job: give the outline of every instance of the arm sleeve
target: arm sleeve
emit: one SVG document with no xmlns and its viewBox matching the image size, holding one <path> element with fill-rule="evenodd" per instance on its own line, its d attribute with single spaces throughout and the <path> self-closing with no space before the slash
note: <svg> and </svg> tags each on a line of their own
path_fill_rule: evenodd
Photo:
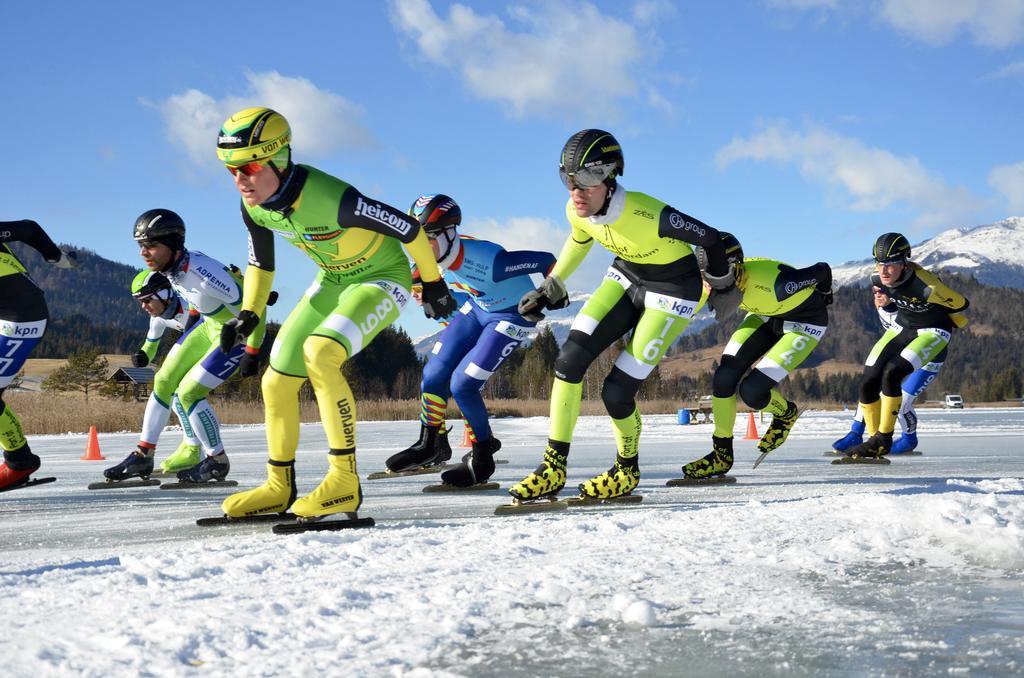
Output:
<svg viewBox="0 0 1024 678">
<path fill-rule="evenodd" d="M 523 250 L 509 252 L 502 249 L 495 258 L 492 273 L 493 281 L 498 282 L 514 277 L 538 273 L 546 275 L 550 272 L 556 261 L 554 255 L 548 252 Z"/>
<path fill-rule="evenodd" d="M 721 243 L 719 232 L 714 228 L 667 205 L 662 210 L 659 219 L 658 236 L 675 239 L 703 248 L 707 254 L 708 266 L 707 272 L 715 277 L 728 274 L 729 267 L 724 248 Z"/>
<path fill-rule="evenodd" d="M 434 282 L 440 279 L 441 275 L 427 237 L 420 227 L 418 221 L 390 205 L 365 197 L 355 187 L 348 186 L 341 198 L 338 211 L 338 225 L 347 228 L 361 228 L 398 239 L 402 243 L 420 271 L 423 282 Z"/>
<path fill-rule="evenodd" d="M 263 311 L 259 316 L 259 321 L 255 329 L 249 335 L 246 339 L 245 346 L 245 352 L 255 355 L 259 354 L 266 331 L 266 306 Z"/>
<path fill-rule="evenodd" d="M 267 271 L 274 271 L 275 264 L 274 260 L 275 256 L 273 235 L 271 231 L 256 224 L 243 208 L 242 213 L 244 222 L 248 231 L 248 263 Z"/>
<path fill-rule="evenodd" d="M 594 240 L 589 235 L 573 226 L 569 237 L 565 242 L 557 258 L 557 262 L 548 274 L 556 276 L 564 282 L 578 267 L 582 262 L 593 245 Z"/>
<path fill-rule="evenodd" d="M 256 265 L 250 263 L 247 267 L 244 275 L 242 309 L 252 311 L 262 318 L 265 314 L 267 301 L 273 286 L 274 274 L 272 270 L 265 270 Z"/>
<path fill-rule="evenodd" d="M 62 255 L 61 251 L 46 233 L 39 224 L 31 220 L 22 220 L 9 222 L 0 222 L 0 242 L 9 242 L 14 241 L 23 242 L 39 252 L 50 263 L 60 260 Z"/>
</svg>

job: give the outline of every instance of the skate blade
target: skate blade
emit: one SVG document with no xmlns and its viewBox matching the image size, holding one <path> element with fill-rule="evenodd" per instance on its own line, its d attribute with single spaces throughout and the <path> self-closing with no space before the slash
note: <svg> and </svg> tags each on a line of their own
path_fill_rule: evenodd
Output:
<svg viewBox="0 0 1024 678">
<path fill-rule="evenodd" d="M 593 506 L 617 504 L 634 504 L 643 502 L 643 496 L 635 494 L 627 494 L 614 497 L 600 497 L 580 496 L 567 499 L 566 502 L 569 506 Z"/>
<path fill-rule="evenodd" d="M 271 531 L 275 534 L 296 534 L 314 531 L 335 531 L 373 527 L 375 523 L 374 518 L 359 518 L 352 514 L 346 514 L 354 517 L 338 519 L 327 516 L 303 517 L 296 517 L 294 521 L 274 525 Z"/>
<path fill-rule="evenodd" d="M 511 515 L 553 511 L 567 510 L 569 505 L 566 501 L 557 499 L 557 495 L 524 501 L 515 499 L 509 504 L 499 506 L 495 508 L 494 515 Z"/>
<path fill-rule="evenodd" d="M 31 487 L 34 486 L 54 482 L 58 479 L 55 477 L 44 477 L 46 478 L 26 479 L 25 481 L 0 489 L 0 492 L 4 492 Z"/>
<path fill-rule="evenodd" d="M 892 464 L 890 460 L 884 457 L 852 457 L 844 456 L 831 462 L 832 465 L 861 464 L 876 465 L 887 465 Z"/>
<path fill-rule="evenodd" d="M 124 489 L 127 488 L 153 486 L 159 486 L 161 482 L 155 479 L 138 480 L 110 481 L 91 483 L 86 487 L 90 490 Z"/>
<path fill-rule="evenodd" d="M 754 463 L 752 468 L 755 469 L 765 460 L 770 452 L 764 452 L 760 454 L 760 455 Z"/>
<path fill-rule="evenodd" d="M 200 518 L 196 520 L 196 525 L 201 526 L 217 526 L 243 524 L 256 524 L 270 522 L 280 522 L 295 521 L 296 515 L 289 513 L 265 513 L 248 516 L 234 517 L 225 515 L 217 517 Z"/>
<path fill-rule="evenodd" d="M 843 453 L 839 451 L 833 449 L 823 452 L 823 456 L 828 457 L 838 457 L 843 455 Z"/>
<path fill-rule="evenodd" d="M 422 492 L 427 493 L 450 493 L 471 492 L 495 490 L 500 488 L 500 484 L 496 482 L 485 482 L 463 487 L 445 483 L 434 485 L 429 485 L 422 488 Z"/>
<path fill-rule="evenodd" d="M 510 464 L 509 460 L 505 459 L 494 459 L 494 463 L 497 465 L 506 464 Z"/>
<path fill-rule="evenodd" d="M 162 484 L 160 490 L 177 490 L 207 488 L 219 488 L 234 487 L 238 485 L 238 482 L 233 480 L 212 480 L 198 483 L 188 481 L 182 481 Z"/>
<path fill-rule="evenodd" d="M 445 463 L 436 465 L 400 471 L 393 471 L 387 470 L 380 472 L 375 472 L 366 476 L 366 480 L 376 480 L 438 473 L 454 466 Z"/>
<path fill-rule="evenodd" d="M 916 450 L 905 452 L 894 452 L 890 451 L 889 456 L 921 456 L 923 452 Z"/>
<path fill-rule="evenodd" d="M 701 486 L 731 484 L 736 483 L 736 477 L 725 475 L 718 476 L 712 476 L 704 478 L 692 478 L 682 477 L 684 478 L 671 479 L 666 482 L 666 486 L 670 487 L 691 486 Z"/>
</svg>

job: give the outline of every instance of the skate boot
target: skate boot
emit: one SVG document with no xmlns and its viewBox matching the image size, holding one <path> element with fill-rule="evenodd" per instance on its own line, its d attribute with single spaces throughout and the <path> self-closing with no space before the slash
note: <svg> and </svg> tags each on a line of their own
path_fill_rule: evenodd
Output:
<svg viewBox="0 0 1024 678">
<path fill-rule="evenodd" d="M 188 470 L 197 465 L 202 461 L 202 456 L 198 445 L 189 445 L 187 440 L 183 440 L 175 452 L 166 458 L 161 464 L 161 471 L 168 473 L 176 473 L 180 471 Z"/>
<path fill-rule="evenodd" d="M 861 444 L 847 450 L 844 454 L 850 457 L 872 457 L 879 458 L 888 455 L 893 445 L 892 438 L 892 433 L 886 433 L 878 432 Z"/>
<path fill-rule="evenodd" d="M 900 438 L 893 443 L 889 454 L 906 454 L 911 452 L 916 449 L 918 442 L 917 437 L 915 433 L 903 433 Z"/>
<path fill-rule="evenodd" d="M 41 462 L 40 458 L 28 450 L 27 444 L 15 451 L 9 452 L 4 452 L 4 462 L 0 464 L 0 491 L 13 488 L 28 482 L 29 476 L 40 468 Z"/>
<path fill-rule="evenodd" d="M 123 481 L 136 476 L 146 481 L 154 470 L 154 458 L 152 453 L 148 454 L 141 447 L 130 453 L 120 464 L 104 470 L 103 474 L 109 482 Z"/>
<path fill-rule="evenodd" d="M 832 444 L 832 448 L 837 452 L 845 452 L 846 450 L 863 442 L 863 434 L 865 430 L 865 422 L 855 420 L 851 426 L 851 430 L 842 438 L 836 441 Z"/>
<path fill-rule="evenodd" d="M 193 483 L 202 483 L 223 481 L 230 470 L 230 464 L 226 453 L 222 453 L 206 457 L 199 463 L 188 469 L 177 473 L 178 480 Z"/>
<path fill-rule="evenodd" d="M 486 482 L 494 472 L 495 468 L 494 455 L 501 447 L 500 441 L 493 436 L 485 441 L 474 442 L 470 453 L 459 465 L 440 474 L 443 483 L 460 487 L 467 487 Z"/>
<path fill-rule="evenodd" d="M 430 427 L 421 425 L 420 439 L 408 448 L 389 457 L 386 461 L 386 468 L 392 472 L 398 472 L 441 464 L 451 459 L 452 452 L 448 440 L 448 431 L 443 425 L 439 427 Z"/>
<path fill-rule="evenodd" d="M 318 487 L 311 493 L 296 500 L 292 506 L 292 511 L 298 518 L 308 518 L 340 513 L 356 513 L 362 502 L 362 493 L 357 473 L 354 450 L 342 453 L 332 450 L 328 455 L 330 468 Z"/>
<path fill-rule="evenodd" d="M 799 415 L 798 409 L 795 403 L 788 401 L 786 412 L 782 415 L 774 415 L 771 423 L 758 444 L 758 449 L 762 454 L 771 452 L 781 446 L 786 440 Z"/>
<path fill-rule="evenodd" d="M 580 496 L 595 499 L 609 499 L 629 495 L 638 485 L 640 477 L 640 471 L 635 458 L 628 460 L 617 457 L 612 467 L 594 478 L 578 485 Z"/>
<path fill-rule="evenodd" d="M 222 509 L 225 515 L 236 518 L 268 513 L 283 513 L 292 505 L 297 494 L 294 475 L 294 461 L 285 462 L 269 460 L 267 467 L 267 481 L 259 487 L 230 495 L 222 502 Z"/>
<path fill-rule="evenodd" d="M 566 471 L 568 444 L 549 440 L 548 445 L 544 453 L 544 459 L 534 471 L 521 481 L 508 490 L 512 497 L 521 501 L 555 496 L 564 488 L 566 481 Z M 565 449 L 562 452 L 558 448 Z"/>
<path fill-rule="evenodd" d="M 700 480 L 717 476 L 724 476 L 731 468 L 733 464 L 733 438 L 712 436 L 713 448 L 709 454 L 698 460 L 686 464 L 682 468 L 685 478 Z"/>
</svg>

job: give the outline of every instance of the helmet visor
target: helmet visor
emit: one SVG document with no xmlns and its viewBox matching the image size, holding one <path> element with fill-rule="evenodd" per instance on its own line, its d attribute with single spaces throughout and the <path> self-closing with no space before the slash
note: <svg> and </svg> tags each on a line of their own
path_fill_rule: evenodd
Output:
<svg viewBox="0 0 1024 678">
<path fill-rule="evenodd" d="M 250 176 L 254 175 L 268 167 L 269 160 L 263 161 L 254 161 L 238 166 L 226 165 L 226 167 L 231 174 L 234 175 L 241 173 L 246 176 Z"/>
<path fill-rule="evenodd" d="M 612 163 L 581 168 L 574 172 L 569 172 L 563 167 L 559 167 L 559 173 L 562 183 L 567 189 L 572 190 L 576 188 L 583 189 L 587 189 L 592 188 L 602 183 L 615 171 L 616 165 Z"/>
</svg>

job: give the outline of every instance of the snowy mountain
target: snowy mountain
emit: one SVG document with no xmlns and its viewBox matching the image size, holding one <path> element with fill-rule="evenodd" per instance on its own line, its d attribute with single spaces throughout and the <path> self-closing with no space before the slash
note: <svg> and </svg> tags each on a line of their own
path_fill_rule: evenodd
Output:
<svg viewBox="0 0 1024 678">
<path fill-rule="evenodd" d="M 1011 217 L 999 222 L 980 226 L 951 229 L 912 247 L 912 260 L 931 270 L 962 273 L 972 275 L 979 281 L 989 285 L 1019 288 L 1024 289 L 1024 217 Z M 874 263 L 869 259 L 833 266 L 833 278 L 836 285 L 855 284 L 867 284 L 868 278 L 874 270 Z"/>
<path fill-rule="evenodd" d="M 590 293 L 576 292 L 570 292 L 570 305 L 563 309 L 545 312 L 545 318 L 537 325 L 537 331 L 540 331 L 549 326 L 559 346 L 565 341 L 568 336 L 572 323 L 579 311 L 590 297 Z M 713 321 L 712 317 L 705 308 L 698 314 L 683 333 L 687 335 L 697 333 Z M 431 349 L 441 329 L 436 332 L 427 336 L 418 337 L 413 340 L 414 347 L 418 355 L 423 356 Z"/>
</svg>

